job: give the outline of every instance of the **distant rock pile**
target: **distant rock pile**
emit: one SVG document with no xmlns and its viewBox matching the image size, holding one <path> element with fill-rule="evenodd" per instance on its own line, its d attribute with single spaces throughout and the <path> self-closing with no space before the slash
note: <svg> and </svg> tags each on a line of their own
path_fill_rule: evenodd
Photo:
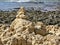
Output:
<svg viewBox="0 0 60 45">
<path fill-rule="evenodd" d="M 35 17 L 37 16 L 33 17 L 33 19 L 29 19 L 32 18 L 28 16 L 26 11 L 23 6 L 22 8 L 21 6 L 20 10 L 19 10 L 15 20 L 11 23 L 10 28 L 8 28 L 4 30 L 0 29 L 0 32 L 2 32 L 0 35 L 0 45 L 60 45 L 59 41 L 60 43 L 60 27 L 57 25 L 46 25 L 43 23 L 39 21 L 37 21 Z M 3 26 L 0 28 L 5 28 Z M 33 14 L 32 16 L 34 16 Z"/>
</svg>

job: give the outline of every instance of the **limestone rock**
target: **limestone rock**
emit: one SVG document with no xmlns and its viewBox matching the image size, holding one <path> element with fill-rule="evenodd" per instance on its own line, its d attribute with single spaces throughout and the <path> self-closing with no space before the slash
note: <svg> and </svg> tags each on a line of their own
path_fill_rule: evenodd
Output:
<svg viewBox="0 0 60 45">
<path fill-rule="evenodd" d="M 35 30 L 36 34 L 45 35 L 49 32 L 46 30 L 46 26 L 41 22 L 37 22 L 35 26 Z"/>
<path fill-rule="evenodd" d="M 0 45 L 4 45 L 3 44 L 1 40 L 1 37 L 0 39 Z"/>
<path fill-rule="evenodd" d="M 23 18 L 23 19 L 28 17 L 24 15 L 26 14 L 26 12 L 24 8 L 25 7 L 21 7 L 17 13 L 18 13 L 16 17 L 17 18 Z"/>
</svg>

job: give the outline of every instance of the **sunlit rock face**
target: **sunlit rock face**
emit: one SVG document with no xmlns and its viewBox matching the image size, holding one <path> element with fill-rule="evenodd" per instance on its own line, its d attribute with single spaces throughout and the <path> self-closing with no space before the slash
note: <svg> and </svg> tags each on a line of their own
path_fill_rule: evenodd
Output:
<svg viewBox="0 0 60 45">
<path fill-rule="evenodd" d="M 14 27 L 15 30 L 15 28 L 18 29 L 18 27 L 20 27 L 23 26 L 26 27 L 30 32 L 34 32 L 35 31 L 36 34 L 42 34 L 42 35 L 45 35 L 45 33 L 47 33 L 47 31 L 46 32 L 45 25 L 42 22 L 38 22 L 36 23 L 36 19 L 32 19 L 32 23 L 31 20 L 29 21 L 30 18 L 29 19 L 27 19 L 29 17 L 26 15 L 26 12 L 25 9 L 22 6 L 21 9 L 18 11 L 18 15 L 16 16 L 16 19 L 14 20 L 14 22 L 12 22 L 12 24 L 13 26 L 12 27 Z M 35 18 L 36 16 L 32 17 Z M 33 30 L 33 31 L 30 31 L 30 30 Z M 43 33 L 41 33 L 42 31 Z M 20 26 L 20 25 L 22 25 Z M 37 27 L 35 28 L 35 27 Z M 35 24 L 34 23 L 35 23 Z M 14 24 L 14 25 L 13 24 Z M 35 25 L 36 24 L 36 25 Z M 16 26 L 16 27 L 15 27 Z M 40 27 L 39 26 L 40 26 Z M 44 28 L 44 29 L 43 28 Z M 43 34 L 44 33 L 44 34 Z"/>
</svg>

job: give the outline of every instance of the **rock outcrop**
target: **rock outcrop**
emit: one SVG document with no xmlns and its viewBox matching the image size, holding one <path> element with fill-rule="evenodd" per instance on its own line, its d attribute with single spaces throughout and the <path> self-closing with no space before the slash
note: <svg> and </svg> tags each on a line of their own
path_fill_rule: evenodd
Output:
<svg viewBox="0 0 60 45">
<path fill-rule="evenodd" d="M 20 10 L 19 10 L 15 20 L 11 23 L 10 28 L 7 29 L 2 32 L 1 30 L 2 34 L 0 36 L 1 41 L 0 39 L 0 45 L 60 45 L 59 41 L 60 43 L 60 32 L 59 34 L 60 30 L 60 26 L 59 28 L 58 25 L 47 25 L 47 26 L 43 23 L 39 21 L 36 22 L 36 19 L 35 22 L 28 19 L 29 17 L 28 15 L 27 17 L 26 11 L 22 6 Z M 32 18 L 32 20 L 33 20 L 33 19 Z"/>
</svg>

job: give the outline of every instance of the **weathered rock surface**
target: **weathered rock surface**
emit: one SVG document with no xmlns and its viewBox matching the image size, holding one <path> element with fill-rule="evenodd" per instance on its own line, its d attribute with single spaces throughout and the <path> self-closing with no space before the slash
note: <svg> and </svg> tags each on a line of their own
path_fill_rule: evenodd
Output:
<svg viewBox="0 0 60 45">
<path fill-rule="evenodd" d="M 3 29 L 0 29 L 0 45 L 60 45 L 59 41 L 60 43 L 60 27 L 57 25 L 46 25 L 43 23 L 37 20 L 36 19 L 38 18 L 34 18 L 37 16 L 34 17 L 34 15 L 32 15 L 33 19 L 32 20 L 29 18 L 32 18 L 28 16 L 31 16 L 26 14 L 27 13 L 23 7 L 18 11 L 18 13 L 15 20 L 11 23 L 10 27 L 5 29 L 5 26 L 0 27 L 1 28 Z"/>
</svg>

